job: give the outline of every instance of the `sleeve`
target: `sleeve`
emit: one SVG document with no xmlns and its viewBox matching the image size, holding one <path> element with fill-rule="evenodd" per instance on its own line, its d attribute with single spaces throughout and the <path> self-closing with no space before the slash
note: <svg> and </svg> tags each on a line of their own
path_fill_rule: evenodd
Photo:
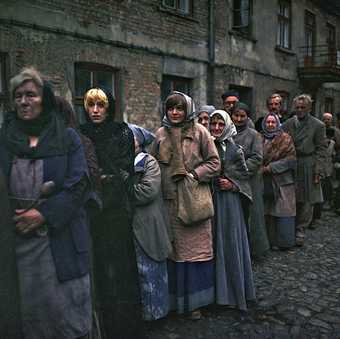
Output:
<svg viewBox="0 0 340 339">
<path fill-rule="evenodd" d="M 37 209 L 45 218 L 50 228 L 55 229 L 60 229 L 69 224 L 71 220 L 80 208 L 84 205 L 88 198 L 90 193 L 89 185 L 89 178 L 86 160 L 84 150 L 78 135 L 74 132 L 71 136 L 72 142 L 72 146 L 67 156 L 67 166 L 65 178 L 62 188 L 59 192 L 47 199 L 47 200 L 37 207 Z"/>
<path fill-rule="evenodd" d="M 155 199 L 161 188 L 161 174 L 159 166 L 157 162 L 154 158 L 149 155 L 147 160 L 145 164 L 145 170 L 142 176 L 140 181 L 134 185 L 134 197 L 136 205 L 143 205 L 147 204 L 151 202 Z"/>
<path fill-rule="evenodd" d="M 323 176 L 325 171 L 324 168 L 324 164 L 326 163 L 325 159 L 327 151 L 326 135 L 325 128 L 324 124 L 322 124 L 317 127 L 315 131 L 314 138 L 315 147 L 314 158 L 314 175 L 319 175 Z"/>
<path fill-rule="evenodd" d="M 204 127 L 200 130 L 202 131 L 200 143 L 200 147 L 203 161 L 200 165 L 193 169 L 195 173 L 199 181 L 204 182 L 208 182 L 214 177 L 218 175 L 221 167 L 221 165 L 217 149 L 213 140 L 208 131 Z"/>
<path fill-rule="evenodd" d="M 262 139 L 259 133 L 255 132 L 251 146 L 250 152 L 246 160 L 248 171 L 250 177 L 254 176 L 258 171 L 260 166 L 262 165 L 263 157 L 263 144 Z"/>
</svg>

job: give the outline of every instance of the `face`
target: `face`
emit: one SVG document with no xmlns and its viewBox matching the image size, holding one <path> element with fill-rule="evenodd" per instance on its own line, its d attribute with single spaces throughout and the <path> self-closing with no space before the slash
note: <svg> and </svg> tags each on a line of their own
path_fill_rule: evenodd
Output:
<svg viewBox="0 0 340 339">
<path fill-rule="evenodd" d="M 305 100 L 298 100 L 295 105 L 295 109 L 296 113 L 298 119 L 300 119 L 304 118 L 306 114 L 310 111 L 310 108 L 308 104 L 303 101 Z"/>
<path fill-rule="evenodd" d="M 268 117 L 265 124 L 266 124 L 266 129 L 267 127 L 268 131 L 274 131 L 277 127 L 277 122 L 274 116 L 268 116 Z"/>
<path fill-rule="evenodd" d="M 201 112 L 198 117 L 198 123 L 202 124 L 204 127 L 208 129 L 209 127 L 209 114 L 206 112 Z"/>
<path fill-rule="evenodd" d="M 217 116 L 216 116 L 214 117 L 213 117 L 210 123 L 210 131 L 212 135 L 213 136 L 217 138 L 221 136 L 223 132 L 225 127 L 225 123 L 223 119 Z"/>
<path fill-rule="evenodd" d="M 327 114 L 326 116 L 326 113 L 323 117 L 323 122 L 325 123 L 326 127 L 331 127 L 332 125 L 332 116 Z"/>
<path fill-rule="evenodd" d="M 230 112 L 233 108 L 235 104 L 235 103 L 239 101 L 237 97 L 235 96 L 230 96 L 226 98 L 225 99 L 223 103 L 224 109 L 224 110 L 228 112 Z"/>
<path fill-rule="evenodd" d="M 184 121 L 185 117 L 185 113 L 184 108 L 182 105 L 178 105 L 174 107 L 167 110 L 167 116 L 171 123 L 176 124 L 178 124 Z"/>
<path fill-rule="evenodd" d="M 279 98 L 275 97 L 275 98 L 270 99 L 268 104 L 268 108 L 270 112 L 273 112 L 277 114 L 280 112 L 281 104 L 281 102 Z"/>
<path fill-rule="evenodd" d="M 232 119 L 235 125 L 238 126 L 243 126 L 248 118 L 247 114 L 244 110 L 240 109 L 238 109 L 232 113 Z"/>
<path fill-rule="evenodd" d="M 14 96 L 15 106 L 17 112 L 18 118 L 23 120 L 27 120 L 27 121 L 36 119 L 42 111 L 42 89 L 36 86 L 34 82 L 30 81 L 25 82 L 15 90 Z"/>
<path fill-rule="evenodd" d="M 88 114 L 92 122 L 97 124 L 101 123 L 106 119 L 107 115 L 107 110 L 105 107 L 105 106 L 104 102 L 100 101 L 91 101 L 90 99 L 87 106 Z"/>
</svg>

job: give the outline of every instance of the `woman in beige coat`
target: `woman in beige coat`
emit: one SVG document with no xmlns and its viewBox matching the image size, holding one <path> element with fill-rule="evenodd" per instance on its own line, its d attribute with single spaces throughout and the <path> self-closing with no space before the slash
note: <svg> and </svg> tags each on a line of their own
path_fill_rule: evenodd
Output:
<svg viewBox="0 0 340 339">
<path fill-rule="evenodd" d="M 195 319 L 201 316 L 199 308 L 214 302 L 214 274 L 212 231 L 211 219 L 205 220 L 194 225 L 185 225 L 178 217 L 178 185 L 187 175 L 201 183 L 209 183 L 213 177 L 219 173 L 220 163 L 218 153 L 212 138 L 206 128 L 194 122 L 194 107 L 192 99 L 188 96 L 180 92 L 174 92 L 165 100 L 165 116 L 163 120 L 163 127 L 157 130 L 152 152 L 158 161 L 161 169 L 163 198 L 169 214 L 169 218 L 174 241 L 172 245 L 174 249 L 168 264 L 170 303 L 170 308 L 180 313 L 191 312 L 191 317 Z"/>
</svg>

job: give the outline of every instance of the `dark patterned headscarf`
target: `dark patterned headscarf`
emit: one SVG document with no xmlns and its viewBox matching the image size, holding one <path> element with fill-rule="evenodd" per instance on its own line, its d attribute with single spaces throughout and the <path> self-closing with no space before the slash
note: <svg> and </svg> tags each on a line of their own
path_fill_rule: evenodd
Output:
<svg viewBox="0 0 340 339">
<path fill-rule="evenodd" d="M 282 131 L 280 121 L 278 115 L 270 112 L 263 118 L 262 123 L 262 132 L 265 138 L 268 139 L 272 139 L 276 136 L 282 133 Z M 274 130 L 269 131 L 266 125 L 266 122 L 269 116 L 273 116 L 275 118 L 277 125 L 276 129 Z"/>
</svg>

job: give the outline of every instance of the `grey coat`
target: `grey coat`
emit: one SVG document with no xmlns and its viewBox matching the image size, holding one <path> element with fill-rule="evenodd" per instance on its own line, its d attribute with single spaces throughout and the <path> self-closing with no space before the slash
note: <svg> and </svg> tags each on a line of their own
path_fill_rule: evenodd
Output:
<svg viewBox="0 0 340 339">
<path fill-rule="evenodd" d="M 296 116 L 289 119 L 282 125 L 282 129 L 291 135 L 295 146 L 297 157 L 296 195 L 297 202 L 308 202 L 313 204 L 324 201 L 323 200 L 322 192 L 320 183 L 314 184 L 314 176 L 319 175 L 323 176 L 325 172 L 324 166 L 327 149 L 324 123 L 309 114 L 301 121 L 299 121 Z"/>
<path fill-rule="evenodd" d="M 164 207 L 161 190 L 161 174 L 159 166 L 155 158 L 148 154 L 135 166 L 135 172 L 134 195 L 136 207 L 133 222 L 133 228 L 134 234 L 139 244 L 149 257 L 156 261 L 162 261 L 166 259 L 171 252 L 172 248 L 168 230 L 169 230 L 168 219 L 166 216 L 166 211 Z"/>
</svg>

